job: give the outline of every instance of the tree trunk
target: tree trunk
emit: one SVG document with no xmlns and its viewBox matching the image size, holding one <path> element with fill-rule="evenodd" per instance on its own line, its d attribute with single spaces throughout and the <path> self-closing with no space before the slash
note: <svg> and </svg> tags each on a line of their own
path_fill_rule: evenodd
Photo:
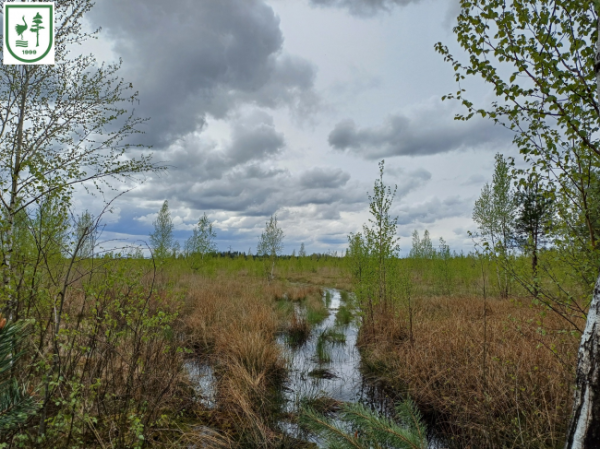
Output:
<svg viewBox="0 0 600 449">
<path fill-rule="evenodd" d="M 592 301 L 588 312 L 586 326 L 583 333 L 579 349 L 575 391 L 572 415 L 567 434 L 565 449 L 590 449 L 600 447 L 600 274 L 594 289 Z M 600 16 L 598 16 L 597 31 L 597 45 L 594 68 L 597 85 L 597 96 L 600 101 Z M 591 232 L 592 244 L 595 248 L 594 236 Z"/>
<path fill-rule="evenodd" d="M 579 349 L 576 377 L 576 385 L 572 416 L 567 435 L 565 449 L 595 449 L 600 448 L 600 275 L 594 289 L 594 294 L 587 317 L 587 321 Z"/>
<path fill-rule="evenodd" d="M 19 116 L 17 126 L 17 133 L 16 140 L 13 144 L 13 150 L 14 158 L 12 162 L 11 184 L 9 205 L 5 213 L 7 222 L 5 232 L 5 238 L 2 250 L 3 254 L 3 286 L 8 299 L 6 314 L 10 320 L 14 319 L 17 306 L 13 289 L 14 276 L 12 263 L 14 223 L 17 208 L 18 196 L 18 182 L 21 175 L 22 163 L 21 159 L 23 142 L 23 130 L 25 118 L 25 111 L 30 75 L 30 71 L 26 65 L 24 68 L 24 80 L 20 93 Z"/>
<path fill-rule="evenodd" d="M 409 321 L 409 339 L 411 347 L 414 346 L 413 322 L 413 316 L 411 300 L 411 296 L 409 294 L 408 297 L 408 301 Z"/>
<path fill-rule="evenodd" d="M 538 271 L 537 267 L 538 263 L 538 256 L 537 243 L 534 243 L 532 255 L 532 268 L 533 284 L 533 288 L 534 298 L 537 299 L 539 295 L 539 288 Z"/>
</svg>

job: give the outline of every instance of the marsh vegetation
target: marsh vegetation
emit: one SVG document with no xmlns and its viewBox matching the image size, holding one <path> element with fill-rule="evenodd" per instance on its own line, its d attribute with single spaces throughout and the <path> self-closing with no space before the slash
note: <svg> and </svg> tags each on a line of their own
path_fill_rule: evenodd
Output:
<svg viewBox="0 0 600 449">
<path fill-rule="evenodd" d="M 218 252 L 216 225 L 203 213 L 182 249 L 174 236 L 168 201 L 161 203 L 147 247 L 130 245 L 103 251 L 98 244 L 103 217 L 120 195 L 108 196 L 141 175 L 165 169 L 140 152 L 125 153 L 143 122 L 126 106 L 138 96 L 118 75 L 119 64 L 99 65 L 92 56 L 70 56 L 69 48 L 88 39 L 80 21 L 93 6 L 89 0 L 76 0 L 57 4 L 57 66 L 1 66 L 5 82 L 0 85 L 0 275 L 0 448 L 167 448 L 200 447 L 255 448 L 350 447 L 553 448 L 572 445 L 584 410 L 597 413 L 600 358 L 598 354 L 600 284 L 593 288 L 599 272 L 600 188 L 597 113 L 593 54 L 587 40 L 597 31 L 597 15 L 590 3 L 571 16 L 571 4 L 554 3 L 566 16 L 551 16 L 545 5 L 539 14 L 535 2 L 519 2 L 520 15 L 507 14 L 500 3 L 462 0 L 457 35 L 476 67 L 463 67 L 441 43 L 436 47 L 461 75 L 482 74 L 509 103 L 481 111 L 457 94 L 470 113 L 508 121 L 527 166 L 518 169 L 500 153 L 494 157 L 494 175 L 473 206 L 473 250 L 467 254 L 453 252 L 445 240 L 432 241 L 429 231 L 414 231 L 410 245 L 400 240 L 393 204 L 397 188 L 384 177 L 384 160 L 368 198 L 370 219 L 349 235 L 346 253 L 308 254 L 303 243 L 297 255 L 284 255 L 284 232 L 276 214 L 269 216 L 253 252 Z M 489 62 L 477 58 L 490 53 L 487 18 L 498 20 L 500 45 L 492 49 L 501 61 L 511 60 L 518 68 L 507 85 Z M 540 48 L 531 35 L 546 42 L 556 37 L 544 28 L 562 21 L 567 27 L 574 69 L 558 70 L 562 42 Z M 102 212 L 95 216 L 88 211 L 73 212 L 75 193 L 92 192 L 104 200 Z M 532 58 L 535 66 L 533 91 L 511 84 Z M 598 426 L 586 428 L 588 448 L 598 444 Z M 515 34 L 530 46 L 506 45 L 505 36 Z M 575 36 L 571 20 L 579 21 L 582 38 Z"/>
</svg>

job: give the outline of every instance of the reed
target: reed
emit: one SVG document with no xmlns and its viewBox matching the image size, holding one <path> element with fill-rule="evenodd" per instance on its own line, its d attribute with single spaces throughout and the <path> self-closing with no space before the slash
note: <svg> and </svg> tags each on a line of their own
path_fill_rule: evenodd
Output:
<svg viewBox="0 0 600 449">
<path fill-rule="evenodd" d="M 306 313 L 306 318 L 311 325 L 317 325 L 323 322 L 329 315 L 329 311 L 324 303 L 322 294 L 318 296 L 311 296 L 305 301 Z"/>
<path fill-rule="evenodd" d="M 346 337 L 344 333 L 339 331 L 334 328 L 328 328 L 321 334 L 324 340 L 333 344 L 342 344 L 346 342 Z"/>
<path fill-rule="evenodd" d="M 353 319 L 353 315 L 352 311 L 349 306 L 341 305 L 338 309 L 336 313 L 335 321 L 337 326 L 346 326 L 351 323 Z"/>
<path fill-rule="evenodd" d="M 398 392 L 408 391 L 421 408 L 444 434 L 450 444 L 454 440 L 456 447 L 497 448 L 545 448 L 562 446 L 569 416 L 572 391 L 568 388 L 572 381 L 579 340 L 577 336 L 558 331 L 563 325 L 557 315 L 540 315 L 541 310 L 533 304 L 521 304 L 505 300 L 489 300 L 487 312 L 487 363 L 484 371 L 484 348 L 482 299 L 474 297 L 435 297 L 417 302 L 414 321 L 414 345 L 406 340 L 401 342 L 380 338 L 363 346 L 363 362 L 376 377 L 382 378 Z M 399 315 L 399 322 L 406 318 Z"/>
<path fill-rule="evenodd" d="M 311 327 L 307 319 L 298 312 L 296 310 L 292 315 L 287 328 L 286 336 L 286 340 L 290 345 L 294 346 L 298 346 L 304 344 L 308 340 L 311 331 Z"/>
<path fill-rule="evenodd" d="M 318 363 L 322 364 L 331 362 L 331 357 L 327 345 L 327 337 L 325 331 L 324 331 L 319 334 L 315 350 L 315 356 L 318 362 Z"/>
</svg>

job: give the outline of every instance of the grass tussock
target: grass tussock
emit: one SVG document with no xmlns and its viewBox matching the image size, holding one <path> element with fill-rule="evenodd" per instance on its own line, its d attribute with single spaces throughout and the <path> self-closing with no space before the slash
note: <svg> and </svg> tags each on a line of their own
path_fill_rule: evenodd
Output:
<svg viewBox="0 0 600 449">
<path fill-rule="evenodd" d="M 286 338 L 288 343 L 293 346 L 300 346 L 308 340 L 311 331 L 311 327 L 307 319 L 298 312 L 296 310 L 292 315 L 287 328 Z"/>
<path fill-rule="evenodd" d="M 329 315 L 329 311 L 324 303 L 322 295 L 314 295 L 307 298 L 305 302 L 306 312 L 306 318 L 311 325 L 317 325 L 323 322 Z"/>
<path fill-rule="evenodd" d="M 327 308 L 331 307 L 331 303 L 333 296 L 330 290 L 326 290 L 325 293 L 325 305 Z"/>
<path fill-rule="evenodd" d="M 344 344 L 346 341 L 346 335 L 338 330 L 334 328 L 328 328 L 321 334 L 324 340 L 333 344 Z"/>
<path fill-rule="evenodd" d="M 310 297 L 321 296 L 321 290 L 319 287 L 312 285 L 295 285 L 293 286 L 288 286 L 286 290 L 287 294 L 287 299 L 296 302 L 305 300 Z"/>
<path fill-rule="evenodd" d="M 350 300 L 350 293 L 349 295 L 348 291 L 340 291 L 340 299 L 343 304 L 349 304 Z"/>
<path fill-rule="evenodd" d="M 461 447 L 486 448 L 498 447 L 515 448 L 548 448 L 562 446 L 570 412 L 571 386 L 579 340 L 577 336 L 559 332 L 538 332 L 542 324 L 545 329 L 560 329 L 564 327 L 558 316 L 549 314 L 543 318 L 533 306 L 518 304 L 505 300 L 489 300 L 487 308 L 487 331 L 484 337 L 483 301 L 479 298 L 453 298 L 441 297 L 424 299 L 416 305 L 414 320 L 414 343 L 379 338 L 364 345 L 363 360 L 369 370 L 384 378 L 397 390 L 408 390 L 424 412 L 435 418 L 436 426 Z M 394 330 L 386 332 L 388 336 L 394 334 Z M 402 322 L 406 319 L 401 316 L 397 321 Z"/>
<path fill-rule="evenodd" d="M 390 310 L 390 308 L 385 308 L 377 305 L 374 309 L 374 319 L 372 320 L 368 317 L 363 317 L 361 329 L 359 335 L 358 342 L 359 346 L 365 347 L 369 346 L 373 347 L 378 346 L 384 347 L 391 344 L 401 344 L 409 340 L 409 334 L 405 320 L 400 315 L 403 310 Z"/>
<path fill-rule="evenodd" d="M 300 404 L 303 409 L 309 408 L 319 413 L 326 414 L 337 412 L 343 404 L 343 403 L 328 396 L 321 392 L 311 396 L 307 396 L 302 398 Z"/>
<path fill-rule="evenodd" d="M 225 276 L 212 278 L 194 276 L 182 281 L 189 285 L 184 316 L 187 337 L 191 346 L 195 348 L 199 354 L 213 354 L 218 340 L 232 328 L 236 326 L 246 329 L 250 332 L 257 331 L 265 335 L 274 335 L 279 326 L 279 320 L 276 312 L 272 304 L 272 299 L 276 293 L 276 288 L 280 288 L 282 298 L 285 292 L 282 287 L 264 284 L 258 280 L 251 277 L 245 278 L 240 276 L 235 278 Z"/>
<path fill-rule="evenodd" d="M 325 331 L 324 331 L 319 334 L 316 345 L 315 352 L 315 357 L 318 363 L 322 364 L 331 362 L 331 356 L 329 350 L 327 337 Z"/>
<path fill-rule="evenodd" d="M 292 286 L 279 281 L 267 283 L 258 277 L 225 276 L 212 278 L 191 278 L 187 302 L 188 311 L 186 315 L 187 331 L 197 351 L 210 357 L 215 368 L 217 383 L 218 418 L 229 431 L 231 438 L 248 447 L 274 447 L 281 437 L 275 430 L 281 400 L 279 387 L 287 374 L 285 360 L 275 337 L 283 329 L 298 344 L 310 334 L 310 326 L 306 317 L 302 316 L 294 305 L 295 301 L 311 301 L 312 297 L 320 297 L 320 290 L 314 287 Z"/>
<path fill-rule="evenodd" d="M 306 312 L 306 316 L 307 320 L 310 325 L 317 325 L 323 322 L 329 315 L 329 311 L 325 307 L 319 308 L 308 308 Z"/>
<path fill-rule="evenodd" d="M 336 313 L 335 322 L 337 326 L 346 326 L 351 323 L 353 319 L 353 315 L 352 311 L 350 307 L 345 305 L 341 305 L 338 309 Z"/>
</svg>

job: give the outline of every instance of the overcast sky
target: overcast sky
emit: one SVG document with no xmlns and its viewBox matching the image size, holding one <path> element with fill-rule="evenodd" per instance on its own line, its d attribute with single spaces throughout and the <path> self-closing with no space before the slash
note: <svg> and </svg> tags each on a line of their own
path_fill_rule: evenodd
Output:
<svg viewBox="0 0 600 449">
<path fill-rule="evenodd" d="M 480 118 L 467 122 L 453 121 L 454 114 L 461 111 L 460 105 L 441 101 L 442 95 L 456 90 L 452 69 L 432 47 L 440 40 L 460 55 L 452 30 L 458 8 L 457 0 L 149 0 L 101 0 L 87 18 L 90 27 L 102 27 L 101 38 L 85 47 L 103 61 L 123 60 L 122 76 L 139 91 L 138 114 L 149 118 L 139 142 L 152 146 L 154 160 L 169 166 L 168 172 L 150 176 L 147 181 L 116 201 L 103 236 L 146 240 L 162 202 L 168 199 L 178 238 L 182 243 L 204 211 L 215 223 L 219 248 L 253 252 L 266 220 L 275 212 L 285 233 L 285 253 L 290 253 L 304 242 L 309 253 L 345 249 L 348 233 L 359 231 L 368 218 L 368 194 L 378 173 L 378 161 L 385 159 L 385 183 L 398 185 L 393 214 L 397 215 L 403 253 L 410 249 L 412 231 L 428 229 L 434 238 L 445 237 L 452 249 L 469 251 L 473 245 L 466 232 L 475 228 L 470 213 L 484 183 L 491 179 L 495 151 L 515 156 L 511 133 Z M 491 102 L 491 90 L 481 83 L 468 83 L 469 97 L 481 105 Z M 95 207 L 89 200 L 79 195 L 76 207 Z"/>
</svg>

